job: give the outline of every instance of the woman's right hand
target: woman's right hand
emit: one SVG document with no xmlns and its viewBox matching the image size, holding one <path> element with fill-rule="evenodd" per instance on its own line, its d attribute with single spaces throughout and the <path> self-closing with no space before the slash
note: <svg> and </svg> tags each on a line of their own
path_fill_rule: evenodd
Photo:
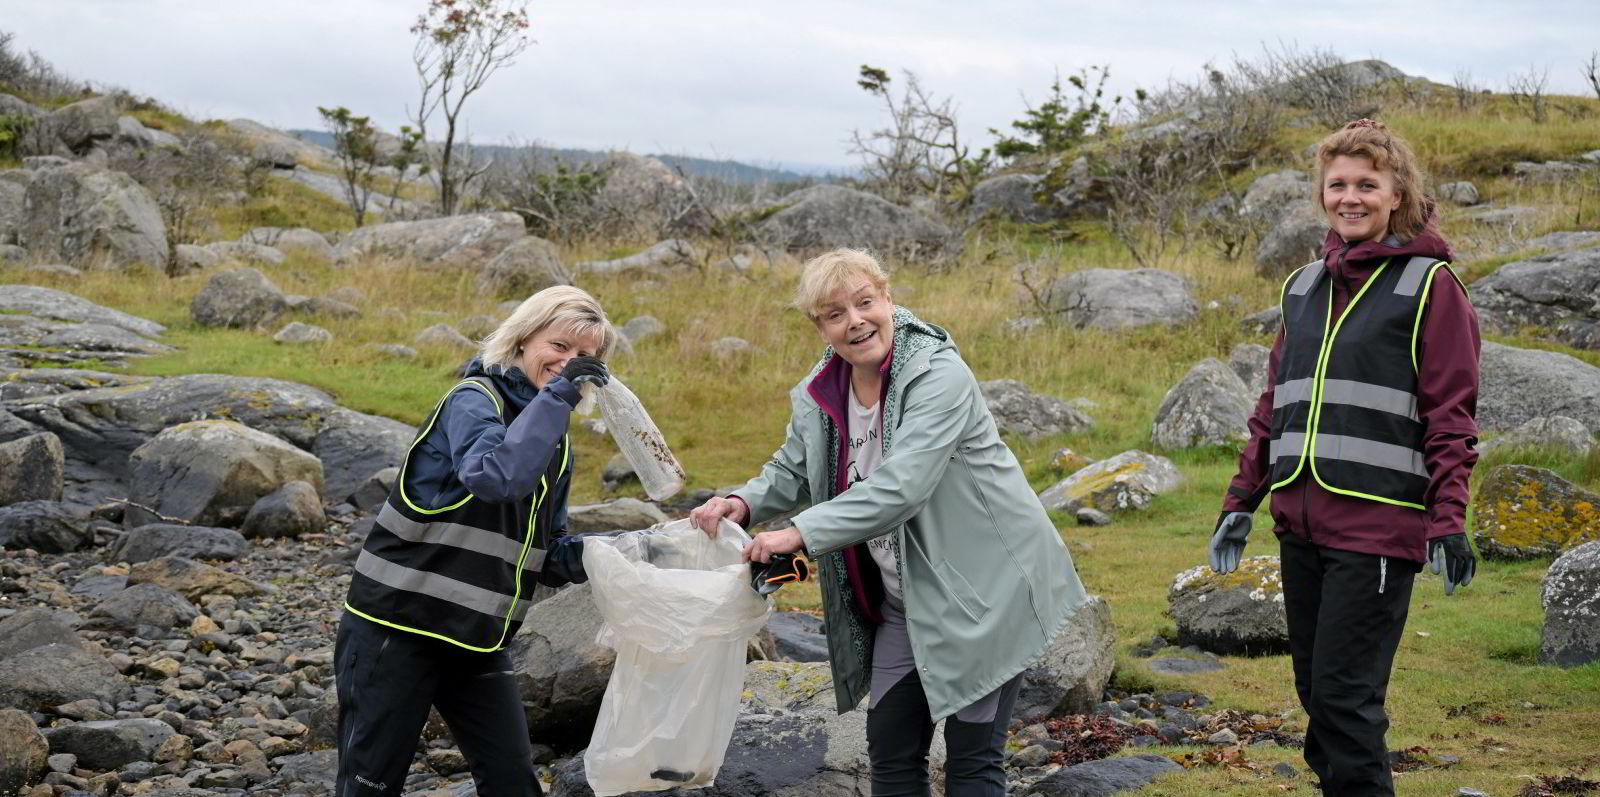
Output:
<svg viewBox="0 0 1600 797">
<path fill-rule="evenodd" d="M 742 526 L 747 518 L 747 508 L 743 501 L 733 498 L 713 497 L 700 506 L 691 511 L 689 517 L 692 525 L 706 533 L 711 538 L 717 537 L 719 521 L 724 518 Z"/>
</svg>

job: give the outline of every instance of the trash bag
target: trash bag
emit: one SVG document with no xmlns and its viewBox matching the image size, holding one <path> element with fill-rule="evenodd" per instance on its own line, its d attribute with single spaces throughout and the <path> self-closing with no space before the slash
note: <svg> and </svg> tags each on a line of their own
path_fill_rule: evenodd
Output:
<svg viewBox="0 0 1600 797">
<path fill-rule="evenodd" d="M 748 566 L 741 562 L 741 552 L 750 537 L 725 519 L 715 540 L 681 519 L 646 531 L 585 538 L 584 561 L 594 599 L 605 622 L 596 642 L 615 649 L 617 656 L 584 760 L 587 780 L 597 797 L 638 791 L 712 786 L 731 738 L 744 681 L 747 640 L 766 624 L 771 604 L 751 587 Z"/>
</svg>

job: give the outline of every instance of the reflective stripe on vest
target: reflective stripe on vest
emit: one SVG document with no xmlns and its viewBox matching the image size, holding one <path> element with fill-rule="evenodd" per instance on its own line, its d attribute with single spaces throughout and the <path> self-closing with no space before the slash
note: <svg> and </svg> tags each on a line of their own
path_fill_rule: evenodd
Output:
<svg viewBox="0 0 1600 797">
<path fill-rule="evenodd" d="M 392 628 L 439 639 L 472 651 L 489 652 L 503 648 L 533 605 L 521 586 L 523 574 L 541 569 L 547 551 L 535 545 L 539 530 L 538 516 L 551 488 L 548 471 L 540 480 L 537 493 L 510 506 L 474 501 L 471 494 L 442 508 L 427 508 L 412 500 L 405 488 L 406 471 L 417 446 L 429 435 L 446 401 L 460 388 L 475 388 L 488 394 L 506 423 L 504 403 L 488 379 L 474 378 L 458 383 L 438 403 L 411 445 L 389 498 L 381 507 L 369 539 L 357 559 L 347 611 Z M 570 438 L 563 435 L 555 480 L 559 485 L 570 465 Z"/>
<path fill-rule="evenodd" d="M 1273 490 L 1294 482 L 1306 468 L 1318 484 L 1331 492 L 1420 509 L 1428 477 L 1421 449 L 1422 428 L 1416 397 L 1416 338 L 1427 294 L 1437 270 L 1448 265 L 1430 258 L 1413 256 L 1402 267 L 1385 260 L 1353 296 L 1336 321 L 1332 316 L 1332 286 L 1322 260 L 1305 266 L 1285 280 L 1282 297 L 1285 349 L 1273 401 L 1274 414 L 1268 455 Z M 1325 293 L 1327 309 L 1317 312 Z M 1321 321 L 1321 335 L 1316 334 L 1315 322 Z"/>
</svg>

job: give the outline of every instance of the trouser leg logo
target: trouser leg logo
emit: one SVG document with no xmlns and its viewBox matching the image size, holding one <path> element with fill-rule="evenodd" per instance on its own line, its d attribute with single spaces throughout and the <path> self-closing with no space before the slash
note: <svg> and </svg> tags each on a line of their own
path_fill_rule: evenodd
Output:
<svg viewBox="0 0 1600 797">
<path fill-rule="evenodd" d="M 376 790 L 382 791 L 386 789 L 386 784 L 379 782 L 376 783 L 365 778 L 360 775 L 355 775 L 354 780 L 360 784 Z"/>
</svg>

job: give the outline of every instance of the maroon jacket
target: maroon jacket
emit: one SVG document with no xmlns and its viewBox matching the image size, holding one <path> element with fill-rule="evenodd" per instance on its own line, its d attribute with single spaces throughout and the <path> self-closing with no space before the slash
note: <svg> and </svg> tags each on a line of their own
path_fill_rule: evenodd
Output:
<svg viewBox="0 0 1600 797">
<path fill-rule="evenodd" d="M 1473 447 L 1478 433 L 1475 417 L 1478 392 L 1480 336 L 1476 314 L 1459 282 L 1442 274 L 1434 279 L 1425 304 L 1419 335 L 1418 414 L 1424 425 L 1424 463 L 1430 476 L 1425 498 L 1426 512 L 1333 493 L 1319 486 L 1306 471 L 1294 482 L 1272 492 L 1270 511 L 1278 534 L 1291 533 L 1325 547 L 1423 562 L 1426 558 L 1426 540 L 1464 532 L 1469 476 L 1477 455 Z M 1454 252 L 1438 233 L 1436 217 L 1417 238 L 1398 247 L 1370 241 L 1351 246 L 1331 230 L 1324 243 L 1324 266 L 1333 278 L 1333 311 L 1336 317 L 1385 258 L 1419 255 L 1452 261 Z M 1281 325 L 1268 362 L 1267 387 L 1248 422 L 1250 437 L 1224 499 L 1223 512 L 1253 512 L 1270 488 L 1268 451 L 1276 374 L 1285 341 Z"/>
</svg>

